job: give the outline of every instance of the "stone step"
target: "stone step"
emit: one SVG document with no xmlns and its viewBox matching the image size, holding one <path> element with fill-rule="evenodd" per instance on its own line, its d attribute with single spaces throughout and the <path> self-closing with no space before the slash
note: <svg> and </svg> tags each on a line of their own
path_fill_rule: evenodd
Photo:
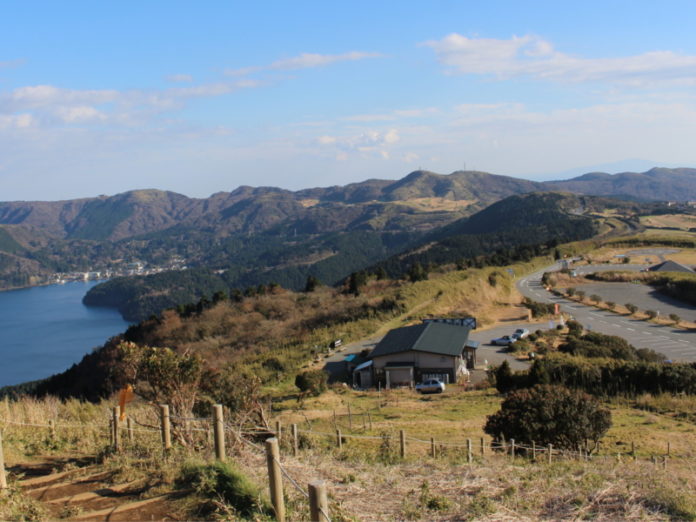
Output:
<svg viewBox="0 0 696 522">
<path fill-rule="evenodd" d="M 49 500 L 46 502 L 50 504 L 71 503 L 85 502 L 97 498 L 109 498 L 113 496 L 109 493 L 123 493 L 140 481 L 135 480 L 127 483 L 105 487 L 95 490 L 82 492 Z"/>
<path fill-rule="evenodd" d="M 52 473 L 18 481 L 18 483 L 21 487 L 26 489 L 45 485 L 57 481 L 86 470 L 94 469 L 97 466 L 89 466 L 87 467 L 82 467 L 56 473 Z"/>
<path fill-rule="evenodd" d="M 40 500 L 50 500 L 50 497 L 54 497 L 61 494 L 61 490 L 73 487 L 80 487 L 88 489 L 93 488 L 95 483 L 107 478 L 114 473 L 110 472 L 99 472 L 81 477 L 74 477 L 68 476 L 44 486 L 33 488 L 24 488 L 27 495 Z M 71 480 L 61 480 L 66 478 Z"/>
<path fill-rule="evenodd" d="M 82 513 L 70 519 L 75 521 L 86 520 L 94 521 L 107 520 L 111 521 L 116 520 L 128 520 L 128 518 L 121 519 L 118 515 L 124 514 L 125 515 L 131 512 L 145 507 L 152 504 L 166 500 L 170 495 L 166 494 L 143 500 L 120 504 L 116 506 Z"/>
</svg>

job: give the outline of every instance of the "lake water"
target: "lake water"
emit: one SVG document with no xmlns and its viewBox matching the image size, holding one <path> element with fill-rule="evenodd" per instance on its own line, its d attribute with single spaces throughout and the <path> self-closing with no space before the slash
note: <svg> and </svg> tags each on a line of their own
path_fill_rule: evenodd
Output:
<svg viewBox="0 0 696 522">
<path fill-rule="evenodd" d="M 0 354 L 2 362 L 0 366 L 0 386 L 9 385 L 44 378 L 67 369 L 96 347 L 102 346 L 107 339 L 126 330 L 128 324 L 115 309 L 85 307 L 82 303 L 82 297 L 96 282 L 72 282 L 61 285 L 54 285 L 4 292 L 0 292 Z"/>
</svg>

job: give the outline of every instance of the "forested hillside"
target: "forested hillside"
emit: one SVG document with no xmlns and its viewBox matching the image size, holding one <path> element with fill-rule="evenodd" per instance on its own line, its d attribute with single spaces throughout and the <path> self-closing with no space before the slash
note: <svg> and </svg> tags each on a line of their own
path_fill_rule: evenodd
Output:
<svg viewBox="0 0 696 522">
<path fill-rule="evenodd" d="M 479 266 L 483 264 L 502 265 L 521 260 L 527 260 L 546 251 L 549 246 L 592 237 L 597 231 L 597 226 L 592 216 L 584 215 L 585 208 L 594 198 L 580 197 L 568 194 L 548 193 L 535 193 L 507 198 L 468 218 L 464 218 L 427 235 L 408 252 L 393 256 L 378 265 L 392 276 L 404 274 L 418 266 L 440 265 L 452 263 L 462 266 Z"/>
<path fill-rule="evenodd" d="M 195 275 L 175 272 L 135 278 L 117 278 L 93 288 L 84 299 L 85 304 L 117 307 L 128 320 L 139 320 L 184 302 L 194 301 L 221 289 L 230 293 L 248 291 L 258 285 L 278 284 L 285 288 L 301 291 L 310 275 L 325 284 L 334 285 L 351 274 L 376 264 L 393 277 L 402 277 L 417 264 L 425 266 L 453 263 L 466 266 L 480 265 L 486 256 L 486 263 L 504 264 L 546 253 L 548 245 L 590 237 L 597 232 L 591 217 L 581 215 L 591 199 L 552 193 L 540 193 L 508 198 L 472 216 L 437 229 L 424 236 L 417 231 L 397 233 L 357 230 L 314 237 L 303 237 L 295 246 L 271 248 L 278 237 L 266 233 L 269 243 L 254 242 L 227 251 L 228 267 L 219 274 L 198 271 Z"/>
<path fill-rule="evenodd" d="M 424 235 L 456 221 L 455 229 L 443 233 L 451 235 L 465 218 L 506 197 L 554 188 L 589 193 L 617 194 L 639 198 L 656 197 L 683 199 L 692 193 L 690 186 L 696 177 L 691 169 L 654 169 L 644 174 L 593 174 L 567 181 L 542 183 L 472 171 L 455 172 L 447 176 L 419 170 L 398 181 L 370 180 L 341 187 L 316 188 L 293 191 L 270 187 L 244 187 L 199 199 L 159 190 L 137 190 L 118 195 L 57 202 L 0 202 L 0 289 L 48 283 L 59 273 L 100 271 L 118 275 L 129 273 L 126 267 L 137 260 L 153 271 L 184 267 L 223 271 L 227 287 L 243 287 L 274 282 L 299 289 L 310 274 L 331 285 L 350 273 L 419 244 Z M 495 247 L 472 240 L 472 228 L 461 232 L 467 238 L 456 247 L 462 257 L 482 255 L 519 242 L 521 229 L 511 236 L 499 235 L 493 239 Z M 133 317 L 142 317 L 175 300 L 165 297 L 156 304 L 129 306 Z M 441 262 L 451 256 L 434 249 L 421 262 Z M 491 222 L 506 222 L 504 214 L 487 218 Z M 474 235 L 484 232 L 480 225 Z M 428 241 L 440 241 L 435 235 Z M 640 187 L 632 192 L 626 188 Z"/>
</svg>

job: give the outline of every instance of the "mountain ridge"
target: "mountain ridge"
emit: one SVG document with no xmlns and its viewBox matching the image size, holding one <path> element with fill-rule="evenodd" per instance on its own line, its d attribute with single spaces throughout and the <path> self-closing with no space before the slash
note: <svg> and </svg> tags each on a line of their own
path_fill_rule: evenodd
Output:
<svg viewBox="0 0 696 522">
<path fill-rule="evenodd" d="M 246 285 L 282 279 L 297 288 L 308 275 L 322 276 L 326 282 L 334 282 L 344 275 L 408 247 L 422 235 L 473 214 L 507 197 L 536 192 L 558 191 L 640 199 L 696 199 L 696 169 L 673 169 L 655 168 L 643 173 L 591 173 L 566 181 L 538 182 L 477 171 L 457 171 L 446 175 L 423 170 L 413 171 L 400 180 L 369 179 L 344 186 L 317 187 L 293 191 L 276 187 L 240 186 L 230 192 L 218 192 L 207 198 L 193 198 L 174 192 L 155 189 L 134 190 L 115 195 L 54 202 L 0 202 L 0 253 L 4 255 L 0 268 L 0 289 L 38 284 L 56 273 L 118 270 L 134 260 L 165 269 L 174 265 L 228 270 L 235 275 L 235 284 Z"/>
</svg>

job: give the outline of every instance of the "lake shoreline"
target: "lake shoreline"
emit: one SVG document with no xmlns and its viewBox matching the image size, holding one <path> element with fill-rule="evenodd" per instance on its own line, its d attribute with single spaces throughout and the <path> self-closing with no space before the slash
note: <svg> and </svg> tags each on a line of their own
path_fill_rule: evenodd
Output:
<svg viewBox="0 0 696 522">
<path fill-rule="evenodd" d="M 119 311 L 109 308 L 85 306 L 81 301 L 86 292 L 98 283 L 97 281 L 71 281 L 64 284 L 37 285 L 0 292 L 0 328 L 3 332 L 3 341 L 0 348 L 4 363 L 0 370 L 0 387 L 14 385 L 42 379 L 64 371 L 81 360 L 84 355 L 101 346 L 110 338 L 126 331 L 131 323 L 123 319 Z"/>
</svg>

